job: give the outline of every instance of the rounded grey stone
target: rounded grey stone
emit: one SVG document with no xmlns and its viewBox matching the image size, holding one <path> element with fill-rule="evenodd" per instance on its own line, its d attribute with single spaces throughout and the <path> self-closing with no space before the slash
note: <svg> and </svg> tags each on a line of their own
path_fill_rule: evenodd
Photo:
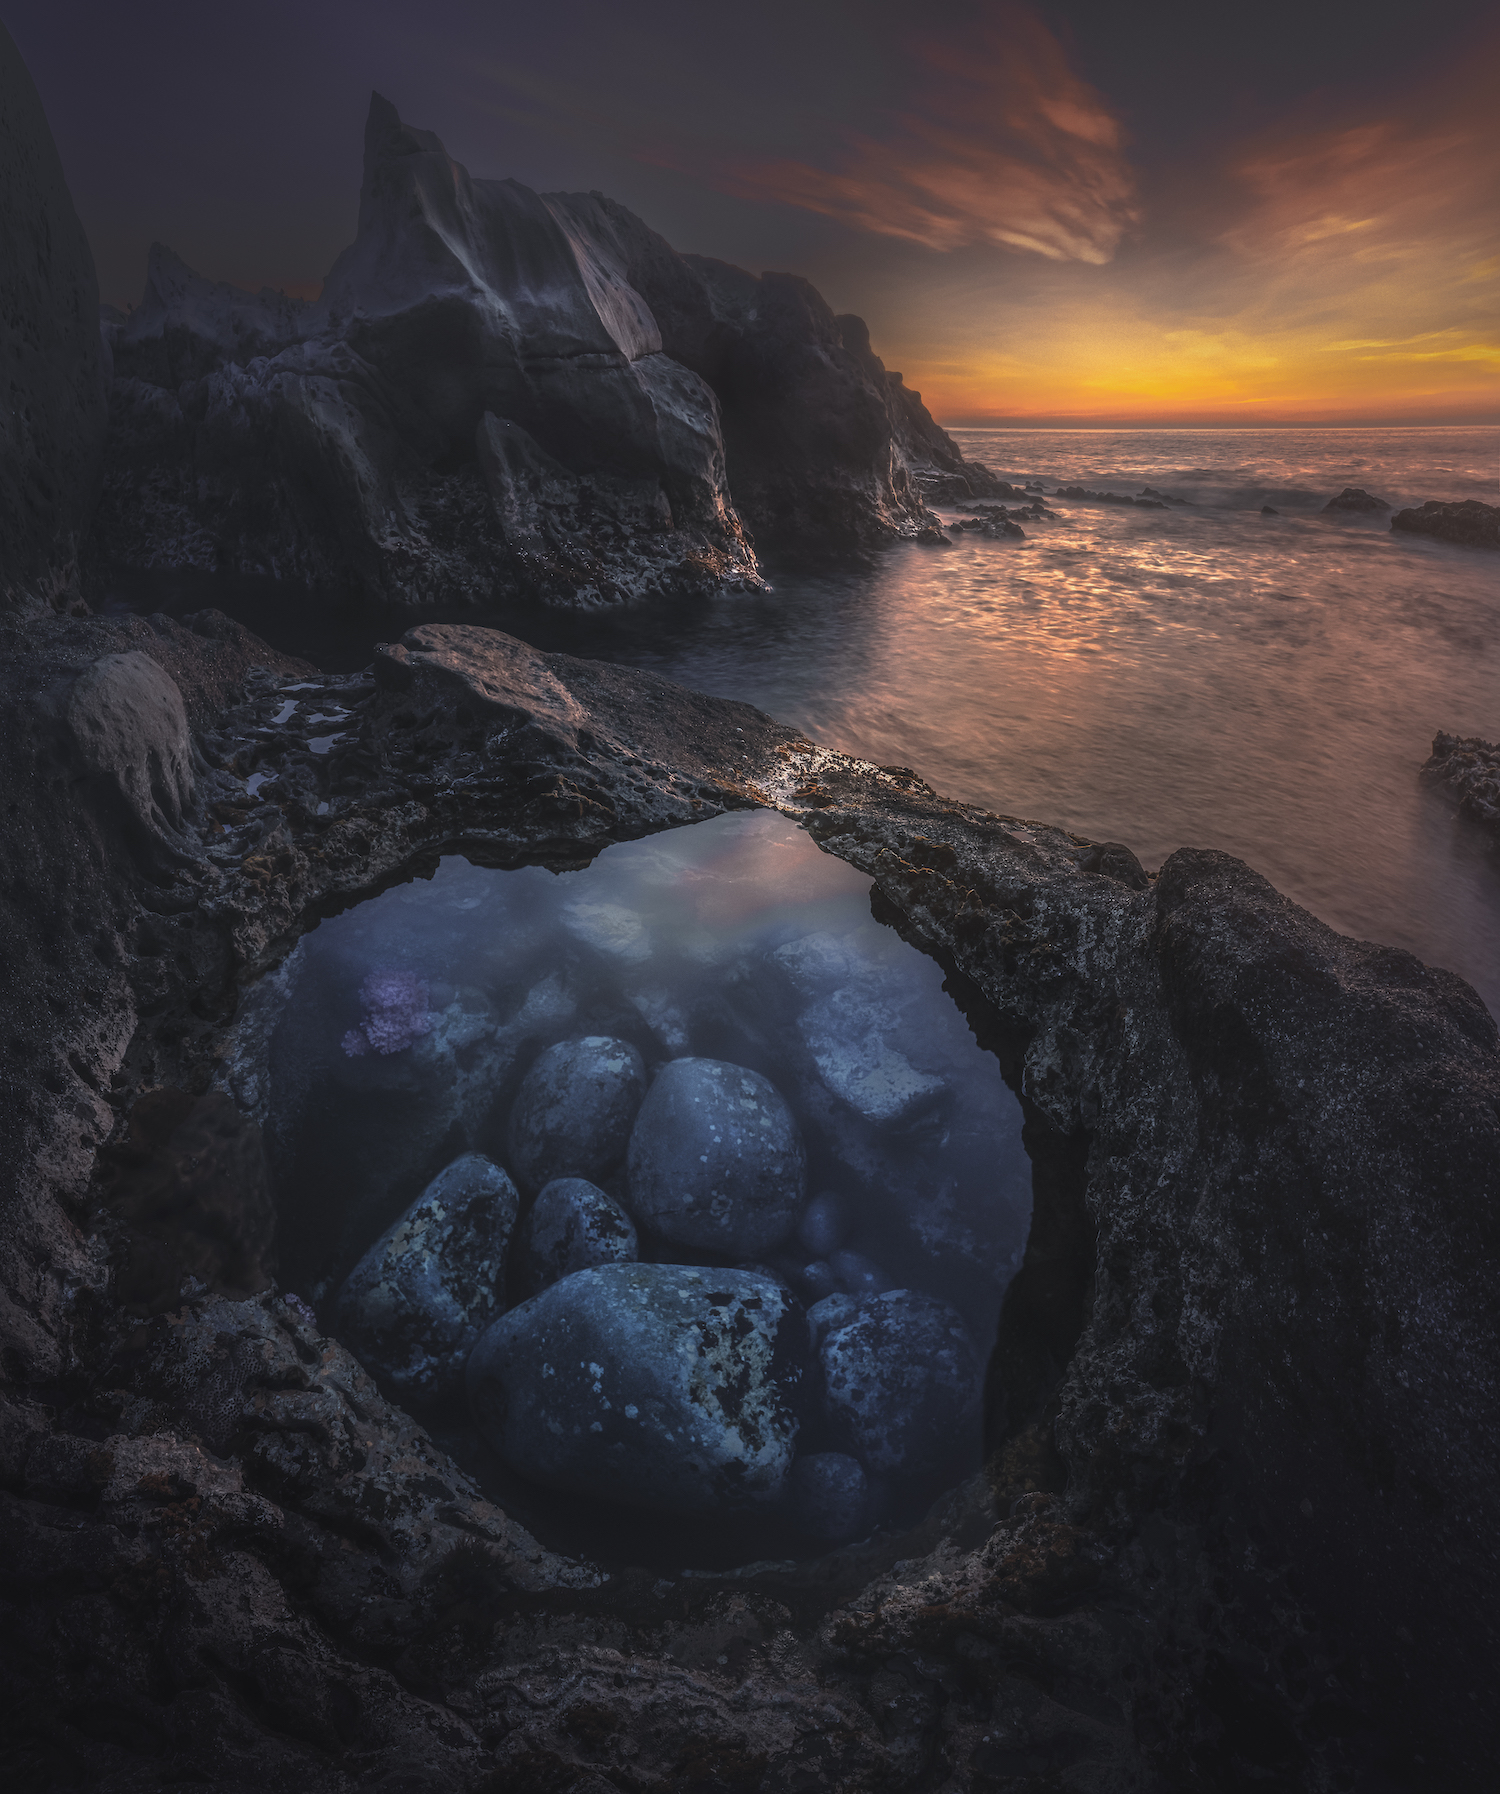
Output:
<svg viewBox="0 0 1500 1794">
<path fill-rule="evenodd" d="M 645 1066 L 635 1046 L 613 1037 L 591 1036 L 559 1043 L 540 1055 L 525 1077 L 510 1111 L 507 1139 L 512 1168 L 524 1187 L 538 1190 L 555 1179 L 566 1177 L 594 1179 L 609 1169 L 624 1153 L 646 1086 Z"/>
<path fill-rule="evenodd" d="M 932 1458 L 946 1455 L 977 1418 L 981 1368 L 976 1348 L 959 1314 L 949 1304 L 919 1292 L 898 1289 L 860 1302 L 854 1316 L 827 1329 L 819 1351 L 828 1419 L 870 1471 L 920 1472 Z"/>
<path fill-rule="evenodd" d="M 504 1258 L 520 1204 L 516 1188 L 507 1173 L 484 1156 L 470 1153 L 448 1165 L 362 1257 L 340 1287 L 336 1308 L 338 1336 L 399 1400 L 417 1401 L 445 1393 L 459 1382 L 468 1355 L 481 1333 L 502 1312 Z"/>
<path fill-rule="evenodd" d="M 468 1361 L 468 1392 L 475 1423 L 510 1468 L 544 1485 L 660 1512 L 688 1514 L 733 1510 L 780 1498 L 794 1456 L 798 1425 L 794 1403 L 804 1364 L 805 1339 L 801 1309 L 772 1279 L 743 1271 L 618 1262 L 576 1272 L 499 1318 L 484 1335 Z"/>
<path fill-rule="evenodd" d="M 856 1459 L 844 1453 L 830 1452 L 799 1456 L 793 1466 L 789 1483 L 789 1497 L 798 1524 L 810 1537 L 832 1544 L 842 1543 L 858 1535 L 868 1507 L 868 1486 L 865 1471 Z"/>
<path fill-rule="evenodd" d="M 766 1078 L 746 1068 L 705 1058 L 683 1058 L 664 1065 L 640 1109 L 630 1141 L 628 1167 L 631 1206 L 638 1222 L 677 1244 L 737 1257 L 753 1257 L 788 1234 L 803 1201 L 806 1153 L 788 1105 Z"/>
<path fill-rule="evenodd" d="M 845 1324 L 858 1314 L 859 1305 L 853 1297 L 842 1293 L 834 1293 L 816 1302 L 806 1310 L 811 1348 L 815 1353 L 820 1350 L 823 1339 L 831 1329 Z"/>
<path fill-rule="evenodd" d="M 602 1263 L 635 1261 L 639 1256 L 636 1229 L 627 1213 L 603 1191 L 583 1178 L 565 1178 L 552 1181 L 541 1191 L 524 1225 L 526 1268 L 533 1289 L 539 1290 L 570 1274 Z"/>
<path fill-rule="evenodd" d="M 851 1250 L 834 1252 L 830 1261 L 830 1268 L 838 1288 L 855 1297 L 881 1294 L 891 1290 L 894 1281 L 876 1262 L 861 1254 Z"/>
</svg>

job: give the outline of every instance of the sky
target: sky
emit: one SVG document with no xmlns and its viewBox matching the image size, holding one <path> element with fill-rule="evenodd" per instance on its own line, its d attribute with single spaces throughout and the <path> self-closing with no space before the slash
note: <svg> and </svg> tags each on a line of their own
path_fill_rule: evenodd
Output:
<svg viewBox="0 0 1500 1794">
<path fill-rule="evenodd" d="M 0 1 L 0 10 L 39 87 L 109 302 L 139 299 L 149 243 L 160 239 L 212 278 L 312 295 L 355 228 L 363 117 L 374 88 L 478 176 L 515 178 L 542 191 L 600 189 L 632 208 L 679 249 L 808 276 L 836 309 L 865 317 L 876 349 L 950 426 L 1500 423 L 1500 10 L 1491 1 L 1267 0 L 1251 10 L 1178 0 L 1016 4 L 1009 0 L 779 0 L 725 6 L 713 0 L 588 0 L 545 7 L 460 0 L 263 0 L 253 9 L 142 0 Z"/>
</svg>

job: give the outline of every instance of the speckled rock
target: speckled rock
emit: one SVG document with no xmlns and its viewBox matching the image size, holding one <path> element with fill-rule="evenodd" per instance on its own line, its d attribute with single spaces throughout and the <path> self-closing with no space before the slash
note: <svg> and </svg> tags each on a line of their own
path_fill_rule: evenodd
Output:
<svg viewBox="0 0 1500 1794">
<path fill-rule="evenodd" d="M 942 1080 L 914 1066 L 894 1041 L 900 1038 L 901 1015 L 855 991 L 840 991 L 811 1005 L 799 1020 L 799 1030 L 820 1075 L 831 1092 L 871 1122 L 882 1124 L 902 1121 L 939 1101 L 945 1088 Z"/>
<path fill-rule="evenodd" d="M 738 1271 L 650 1264 L 611 1264 L 584 1270 L 555 1284 L 494 1322 L 471 1355 L 467 1376 L 470 1404 L 479 1428 L 512 1469 L 548 1486 L 661 1512 L 691 1514 L 738 1508 L 779 1498 L 793 1458 L 798 1426 L 793 1400 L 802 1374 L 803 1318 L 784 1290 L 768 1278 Z"/>
<path fill-rule="evenodd" d="M 638 1050 L 627 1042 L 603 1035 L 561 1042 L 542 1054 L 527 1073 L 512 1107 L 506 1133 L 513 1171 L 524 1186 L 537 1190 L 559 1177 L 595 1179 L 621 1158 L 646 1089 L 645 1067 Z"/>
<path fill-rule="evenodd" d="M 756 1072 L 717 1060 L 685 1057 L 663 1067 L 640 1110 L 630 1141 L 628 1168 L 631 1206 L 638 1222 L 675 1244 L 746 1257 L 763 1251 L 787 1235 L 803 1202 L 806 1154 L 792 1114 L 773 1084 Z"/>
<path fill-rule="evenodd" d="M 799 1524 L 810 1537 L 825 1543 L 842 1543 L 858 1534 L 868 1506 L 869 1489 L 865 1471 L 856 1459 L 844 1453 L 828 1452 L 800 1456 L 793 1465 L 789 1485 L 789 1499 Z"/>
<path fill-rule="evenodd" d="M 846 1437 L 866 1467 L 873 1471 L 918 1471 L 930 1457 L 948 1452 L 962 1429 L 977 1424 L 981 1365 L 973 1342 L 957 1311 L 936 1298 L 908 1290 L 894 1290 L 861 1303 L 853 1317 L 828 1329 L 820 1349 L 826 1411 L 831 1424 Z"/>
<path fill-rule="evenodd" d="M 836 1193 L 824 1193 L 811 1201 L 797 1225 L 797 1240 L 804 1250 L 815 1257 L 824 1258 L 842 1246 L 848 1231 L 848 1202 Z"/>
<path fill-rule="evenodd" d="M 816 1353 L 821 1347 L 822 1341 L 829 1331 L 853 1321 L 859 1310 L 859 1302 L 853 1297 L 840 1291 L 823 1297 L 807 1309 L 809 1336 L 812 1348 Z"/>
<path fill-rule="evenodd" d="M 635 1261 L 638 1257 L 638 1241 L 635 1226 L 620 1205 L 593 1184 L 582 1178 L 565 1178 L 552 1181 L 541 1191 L 524 1224 L 527 1277 L 537 1291 L 571 1274 L 603 1263 Z"/>
<path fill-rule="evenodd" d="M 503 1306 L 504 1259 L 518 1210 L 518 1194 L 509 1176 L 484 1156 L 470 1153 L 441 1172 L 399 1220 L 378 1239 L 345 1280 L 336 1302 L 340 1336 L 397 1399 L 412 1402 L 442 1395 L 458 1385 L 470 1349 Z"/>
</svg>

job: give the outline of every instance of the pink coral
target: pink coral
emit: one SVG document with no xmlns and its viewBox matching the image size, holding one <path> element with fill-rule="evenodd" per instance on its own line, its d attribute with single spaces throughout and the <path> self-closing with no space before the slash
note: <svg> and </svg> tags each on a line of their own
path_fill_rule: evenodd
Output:
<svg viewBox="0 0 1500 1794">
<path fill-rule="evenodd" d="M 358 994 L 367 1013 L 361 1027 L 349 1030 L 342 1039 L 343 1050 L 350 1056 L 360 1056 L 372 1049 L 381 1054 L 397 1053 L 431 1031 L 432 1020 L 428 1010 L 430 995 L 428 983 L 409 971 L 396 969 L 374 969 L 365 977 Z"/>
</svg>

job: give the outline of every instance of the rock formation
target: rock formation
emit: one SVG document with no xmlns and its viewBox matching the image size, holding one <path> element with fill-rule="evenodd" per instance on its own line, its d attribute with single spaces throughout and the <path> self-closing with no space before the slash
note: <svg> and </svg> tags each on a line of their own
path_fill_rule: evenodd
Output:
<svg viewBox="0 0 1500 1794">
<path fill-rule="evenodd" d="M 1489 829 L 1500 841 L 1500 746 L 1476 737 L 1462 738 L 1440 733 L 1434 738 L 1431 756 L 1422 769 L 1423 779 L 1445 787 L 1457 800 L 1461 811 Z"/>
<path fill-rule="evenodd" d="M 581 607 L 760 584 L 753 547 L 801 555 L 847 553 L 929 525 L 917 474 L 968 467 L 919 402 L 873 355 L 863 323 L 834 315 L 807 282 L 679 255 L 629 212 L 598 195 L 539 195 L 513 181 L 477 180 L 376 95 L 367 122 L 358 232 L 313 304 L 265 290 L 256 296 L 197 276 L 163 245 L 153 247 L 142 305 L 106 321 L 115 367 L 101 545 L 121 564 L 266 574 L 307 583 L 347 603 L 464 606 L 520 596 Z"/>
<path fill-rule="evenodd" d="M 1449 503 L 1430 501 L 1420 507 L 1401 510 L 1391 519 L 1392 530 L 1429 535 L 1464 546 L 1485 547 L 1500 547 L 1500 507 L 1473 500 Z"/>
<path fill-rule="evenodd" d="M 1322 514 L 1370 514 L 1387 512 L 1394 509 L 1389 502 L 1369 493 L 1365 489 L 1346 487 L 1322 507 Z"/>
<path fill-rule="evenodd" d="M 208 616 L 195 626 L 64 618 L 12 625 L 0 641 L 15 808 L 5 817 L 7 954 L 3 1368 L 0 1415 L 9 1749 L 25 1783 L 205 1781 L 270 1789 L 837 1787 L 988 1789 L 1059 1779 L 1083 1789 L 1486 1787 L 1500 1738 L 1486 1679 L 1500 1606 L 1500 1440 L 1494 1422 L 1500 1040 L 1471 989 L 1401 952 L 1338 937 L 1226 855 L 1181 850 L 1151 879 L 1124 849 L 942 799 L 911 774 L 831 754 L 752 709 L 475 630 L 422 628 L 378 657 L 375 679 L 310 677 Z M 119 1276 L 136 1224 L 94 1172 L 141 1091 L 221 1092 L 253 1114 L 280 959 L 315 918 L 463 844 L 487 863 L 577 866 L 610 842 L 747 805 L 774 805 L 872 878 L 875 912 L 928 951 L 1024 1102 L 1037 1206 L 1025 1264 L 1008 1293 L 985 1391 L 989 1468 L 915 1530 L 808 1562 L 686 1577 L 552 1555 L 479 1491 L 288 1298 L 231 1284 L 231 1254 L 209 1261 L 196 1223 L 181 1236 L 179 1292 L 143 1319 L 121 1306 Z M 66 718 L 71 693 L 103 659 L 145 653 L 179 688 L 198 768 L 179 824 L 89 772 Z M 280 724 L 291 684 L 348 713 L 337 740 L 317 754 L 301 710 Z M 155 1202 L 153 1250 L 171 1264 L 174 1208 Z M 858 1309 L 831 1297 L 823 1341 Z"/>
<path fill-rule="evenodd" d="M 82 603 L 81 562 L 87 559 L 87 532 L 95 499 L 106 420 L 105 370 L 98 325 L 98 290 L 91 251 L 74 209 L 40 100 L 9 34 L 0 25 L 0 392 L 0 609 L 68 608 Z"/>
</svg>

